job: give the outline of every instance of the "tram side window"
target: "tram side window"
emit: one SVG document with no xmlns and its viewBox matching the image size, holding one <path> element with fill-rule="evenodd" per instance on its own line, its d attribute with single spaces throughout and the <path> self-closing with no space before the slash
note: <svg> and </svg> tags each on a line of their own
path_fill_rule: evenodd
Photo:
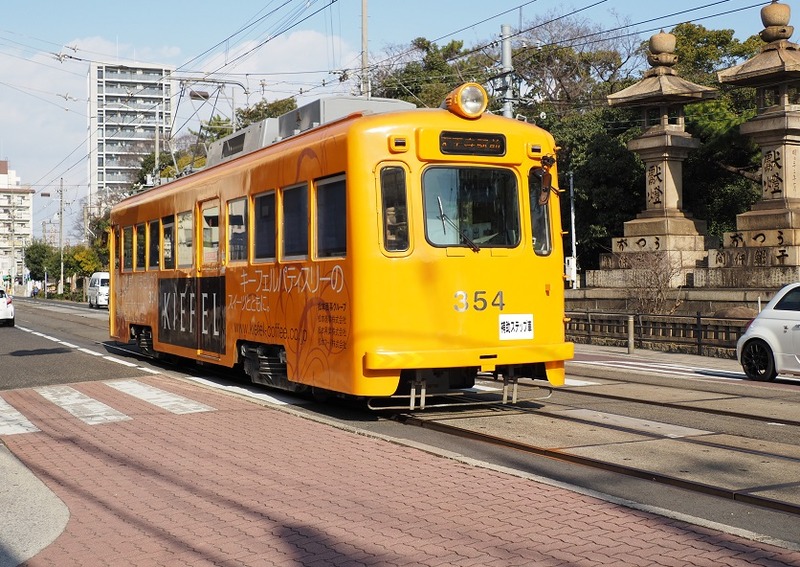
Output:
<svg viewBox="0 0 800 567">
<path fill-rule="evenodd" d="M 529 176 L 529 185 L 533 244 L 534 252 L 538 255 L 549 255 L 552 249 L 550 220 L 548 203 L 551 190 L 551 176 L 541 168 L 533 168 Z"/>
<path fill-rule="evenodd" d="M 193 215 L 191 211 L 180 213 L 177 216 L 178 244 L 178 267 L 191 267 L 193 264 Z"/>
<path fill-rule="evenodd" d="M 145 224 L 144 223 L 136 225 L 136 254 L 135 271 L 141 271 L 145 269 L 146 251 L 146 237 Z"/>
<path fill-rule="evenodd" d="M 173 215 L 162 218 L 163 236 L 163 256 L 162 263 L 163 269 L 175 269 L 175 258 L 174 254 L 175 246 L 175 223 Z"/>
<path fill-rule="evenodd" d="M 159 268 L 159 258 L 160 238 L 159 221 L 151 221 L 149 224 L 149 251 L 148 266 L 151 270 Z"/>
<path fill-rule="evenodd" d="M 134 242 L 133 235 L 133 227 L 128 226 L 123 229 L 123 271 L 132 271 L 133 267 L 133 249 L 134 251 L 133 242 Z"/>
<path fill-rule="evenodd" d="M 202 210 L 203 259 L 203 264 L 213 264 L 219 262 L 219 218 L 220 210 L 218 205 L 208 206 Z"/>
<path fill-rule="evenodd" d="M 114 264 L 114 268 L 116 271 L 120 271 L 121 264 L 120 259 L 122 254 L 120 234 L 118 230 L 114 230 L 114 259 L 113 257 Z"/>
<path fill-rule="evenodd" d="M 322 258 L 346 256 L 346 183 L 343 176 L 335 179 L 322 181 L 318 183 L 316 192 L 317 202 L 316 212 L 317 216 L 317 255 Z"/>
<path fill-rule="evenodd" d="M 248 221 L 247 214 L 247 198 L 228 201 L 228 217 L 227 221 L 228 229 L 228 243 L 229 257 L 230 261 L 236 261 L 247 260 L 248 256 L 247 251 L 248 242 L 247 225 Z"/>
<path fill-rule="evenodd" d="M 256 260 L 263 261 L 267 261 L 274 260 L 276 255 L 275 234 L 276 225 L 275 204 L 275 192 L 271 191 L 266 193 L 256 196 L 254 200 L 254 216 L 255 246 L 254 255 Z"/>
<path fill-rule="evenodd" d="M 406 180 L 405 170 L 400 167 L 393 166 L 381 169 L 381 189 L 383 216 L 384 247 L 387 251 L 394 252 L 405 251 L 409 249 L 409 233 L 408 226 Z"/>
<path fill-rule="evenodd" d="M 283 190 L 282 209 L 283 215 L 282 219 L 283 239 L 283 257 L 296 258 L 307 257 L 308 253 L 308 185 L 304 185 Z"/>
</svg>

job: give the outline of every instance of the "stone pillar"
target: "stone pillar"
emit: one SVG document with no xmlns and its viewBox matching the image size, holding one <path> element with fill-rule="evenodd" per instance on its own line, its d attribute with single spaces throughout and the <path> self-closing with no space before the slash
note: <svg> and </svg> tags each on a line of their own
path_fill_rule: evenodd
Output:
<svg viewBox="0 0 800 567">
<path fill-rule="evenodd" d="M 641 107 L 646 130 L 642 135 L 628 143 L 628 148 L 639 155 L 646 165 L 645 180 L 646 200 L 645 209 L 634 219 L 624 223 L 623 236 L 612 239 L 611 246 L 612 253 L 600 255 L 601 270 L 587 272 L 586 277 L 588 287 L 630 287 L 630 278 L 636 276 L 630 268 L 669 272 L 667 285 L 674 288 L 684 285 L 693 278 L 693 271 L 706 257 L 706 222 L 691 219 L 683 210 L 683 183 L 682 166 L 690 151 L 698 147 L 700 143 L 685 131 L 683 107 L 687 103 L 716 97 L 715 89 L 694 84 L 680 78 L 672 68 L 677 61 L 674 35 L 662 32 L 651 37 L 648 60 L 653 67 L 640 82 L 608 97 L 609 105 Z M 652 124 L 647 121 L 656 116 Z"/>
<path fill-rule="evenodd" d="M 747 212 L 736 216 L 736 231 L 724 234 L 723 246 L 709 255 L 708 285 L 715 287 L 776 287 L 800 279 L 800 150 L 800 46 L 788 41 L 794 29 L 789 25 L 790 6 L 774 1 L 761 9 L 761 17 L 764 28 L 760 35 L 767 43 L 756 56 L 742 64 L 717 73 L 720 82 L 756 89 L 758 115 L 740 127 L 741 133 L 750 137 L 761 147 L 761 199 Z"/>
</svg>

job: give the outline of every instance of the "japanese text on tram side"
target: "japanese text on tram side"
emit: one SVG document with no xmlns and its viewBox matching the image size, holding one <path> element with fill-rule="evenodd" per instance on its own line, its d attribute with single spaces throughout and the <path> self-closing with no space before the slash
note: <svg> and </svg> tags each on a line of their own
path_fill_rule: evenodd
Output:
<svg viewBox="0 0 800 567">
<path fill-rule="evenodd" d="M 271 267 L 249 271 L 243 271 L 240 284 L 244 293 L 268 293 L 282 290 L 286 292 L 297 291 L 301 292 L 308 291 L 314 293 L 320 291 L 321 287 L 326 285 L 337 294 L 344 289 L 344 272 L 340 265 L 335 265 L 326 275 L 321 273 L 322 266 L 316 265 L 309 266 L 285 266 L 281 268 Z"/>
</svg>

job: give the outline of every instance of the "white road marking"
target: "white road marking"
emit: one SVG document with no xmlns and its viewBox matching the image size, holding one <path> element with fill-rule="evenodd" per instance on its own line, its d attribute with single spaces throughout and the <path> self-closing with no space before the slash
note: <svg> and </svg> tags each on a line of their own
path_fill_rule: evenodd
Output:
<svg viewBox="0 0 800 567">
<path fill-rule="evenodd" d="M 39 431 L 39 429 L 28 420 L 18 411 L 0 396 L 0 435 L 11 435 L 23 433 L 27 433 Z"/>
<path fill-rule="evenodd" d="M 619 360 L 607 361 L 578 361 L 572 360 L 571 364 L 606 367 L 618 369 L 625 368 L 639 370 L 647 370 L 664 374 L 680 376 L 689 376 L 713 379 L 719 379 L 728 380 L 735 379 L 739 380 L 745 377 L 744 373 L 734 372 L 716 369 L 661 363 L 626 361 Z"/>
<path fill-rule="evenodd" d="M 94 425 L 120 421 L 131 420 L 132 418 L 99 401 L 88 396 L 69 386 L 47 386 L 33 389 L 48 400 L 64 409 L 88 425 Z"/>
<path fill-rule="evenodd" d="M 215 411 L 215 408 L 143 383 L 136 380 L 121 380 L 106 382 L 107 385 L 117 390 L 137 398 L 175 414 L 182 414 L 202 412 Z"/>
<path fill-rule="evenodd" d="M 673 439 L 690 436 L 707 435 L 714 432 L 641 419 L 584 409 L 575 408 L 559 412 L 569 416 L 586 421 L 637 431 L 643 431 Z"/>
<path fill-rule="evenodd" d="M 598 385 L 602 383 L 575 379 L 571 378 L 565 378 L 565 382 L 564 387 L 577 387 Z"/>
<path fill-rule="evenodd" d="M 89 354 L 93 356 L 103 356 L 102 353 L 97 352 L 92 350 L 81 347 L 80 346 L 77 350 L 86 354 Z"/>
<path fill-rule="evenodd" d="M 129 362 L 127 361 L 110 356 L 103 356 L 104 359 L 110 361 L 129 367 L 137 367 L 138 365 L 139 364 Z"/>
</svg>

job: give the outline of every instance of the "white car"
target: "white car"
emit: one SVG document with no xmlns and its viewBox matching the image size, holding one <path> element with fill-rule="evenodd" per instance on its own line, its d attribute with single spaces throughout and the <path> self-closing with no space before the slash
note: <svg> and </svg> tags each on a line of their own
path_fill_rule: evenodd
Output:
<svg viewBox="0 0 800 567">
<path fill-rule="evenodd" d="M 3 323 L 9 326 L 15 326 L 15 312 L 12 297 L 3 290 L 0 289 L 0 323 Z"/>
<path fill-rule="evenodd" d="M 750 323 L 737 343 L 737 358 L 748 378 L 754 380 L 774 380 L 778 374 L 793 374 L 800 375 L 800 283 L 792 283 L 782 288 Z"/>
</svg>

